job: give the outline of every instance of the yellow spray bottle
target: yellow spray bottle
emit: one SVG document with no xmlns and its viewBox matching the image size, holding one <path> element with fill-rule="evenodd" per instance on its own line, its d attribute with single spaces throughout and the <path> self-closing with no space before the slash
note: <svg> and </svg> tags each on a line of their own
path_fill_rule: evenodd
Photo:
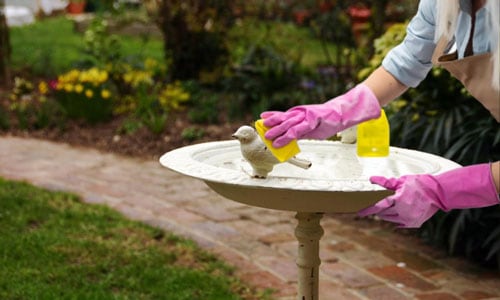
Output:
<svg viewBox="0 0 500 300">
<path fill-rule="evenodd" d="M 358 124 L 357 129 L 357 155 L 361 157 L 384 157 L 389 155 L 390 133 L 389 124 L 384 110 L 382 108 L 380 118 L 371 120 Z"/>
</svg>

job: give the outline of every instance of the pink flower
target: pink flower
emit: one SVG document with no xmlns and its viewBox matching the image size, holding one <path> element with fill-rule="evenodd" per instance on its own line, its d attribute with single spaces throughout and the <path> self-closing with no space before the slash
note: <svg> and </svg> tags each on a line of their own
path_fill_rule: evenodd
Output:
<svg viewBox="0 0 500 300">
<path fill-rule="evenodd" d="M 58 85 L 58 80 L 56 79 L 52 79 L 54 80 L 50 80 L 48 83 L 49 87 L 54 90 L 56 90 Z"/>
</svg>

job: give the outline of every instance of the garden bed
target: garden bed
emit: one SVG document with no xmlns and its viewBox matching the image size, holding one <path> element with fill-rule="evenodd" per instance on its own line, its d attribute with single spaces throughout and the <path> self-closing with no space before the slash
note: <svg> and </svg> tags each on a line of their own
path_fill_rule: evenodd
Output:
<svg viewBox="0 0 500 300">
<path fill-rule="evenodd" d="M 124 122 L 124 117 L 119 117 L 114 119 L 109 122 L 96 124 L 91 126 L 78 122 L 68 122 L 63 130 L 55 128 L 50 129 L 32 130 L 27 131 L 14 128 L 7 130 L 0 131 L 1 135 L 11 135 L 43 139 L 66 143 L 72 145 L 93 148 L 103 151 L 136 157 L 157 159 L 164 153 L 173 149 L 194 143 L 210 141 L 226 140 L 231 139 L 231 135 L 243 122 L 236 124 L 227 123 L 216 125 L 197 125 L 191 124 L 185 112 L 178 112 L 170 118 L 165 131 L 159 135 L 155 135 L 145 128 L 141 128 L 134 132 L 129 134 L 120 132 Z M 181 135 L 182 131 L 187 128 L 191 128 L 194 130 L 203 130 L 204 134 L 200 138 L 191 140 Z"/>
</svg>

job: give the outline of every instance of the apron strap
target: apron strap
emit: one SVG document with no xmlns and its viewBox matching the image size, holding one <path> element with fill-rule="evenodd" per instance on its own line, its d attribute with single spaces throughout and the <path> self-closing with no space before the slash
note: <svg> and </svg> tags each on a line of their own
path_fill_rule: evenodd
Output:
<svg viewBox="0 0 500 300">
<path fill-rule="evenodd" d="M 438 41 L 437 43 L 431 59 L 432 64 L 435 65 L 439 66 L 441 61 L 442 62 L 454 60 L 455 60 L 459 57 L 456 51 L 452 53 L 448 54 L 444 54 L 446 50 L 447 50 L 450 43 L 454 41 L 454 39 L 450 42 L 448 42 L 445 36 L 442 36 Z"/>
</svg>

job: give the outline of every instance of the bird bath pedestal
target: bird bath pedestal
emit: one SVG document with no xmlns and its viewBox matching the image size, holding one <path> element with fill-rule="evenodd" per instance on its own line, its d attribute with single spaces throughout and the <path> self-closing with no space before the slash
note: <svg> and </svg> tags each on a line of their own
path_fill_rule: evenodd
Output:
<svg viewBox="0 0 500 300">
<path fill-rule="evenodd" d="M 398 177 L 409 174 L 436 174 L 459 167 L 458 164 L 438 156 L 412 150 L 391 147 L 389 156 L 385 158 L 361 159 L 357 157 L 355 145 L 329 141 L 298 141 L 301 152 L 297 155 L 312 162 L 312 167 L 307 171 L 285 163 L 277 165 L 266 179 L 251 178 L 252 168 L 243 158 L 240 151 L 240 144 L 236 141 L 222 141 L 192 145 L 173 150 L 163 155 L 159 160 L 162 165 L 176 172 L 202 180 L 217 193 L 229 199 L 249 205 L 278 210 L 295 211 L 298 223 L 294 232 L 299 244 L 296 263 L 298 268 L 298 300 L 318 300 L 318 280 L 320 260 L 319 253 L 319 242 L 323 232 L 320 221 L 324 213 L 332 212 L 354 213 L 377 202 L 393 192 L 368 182 L 371 175 L 379 175 L 389 177 Z"/>
</svg>

